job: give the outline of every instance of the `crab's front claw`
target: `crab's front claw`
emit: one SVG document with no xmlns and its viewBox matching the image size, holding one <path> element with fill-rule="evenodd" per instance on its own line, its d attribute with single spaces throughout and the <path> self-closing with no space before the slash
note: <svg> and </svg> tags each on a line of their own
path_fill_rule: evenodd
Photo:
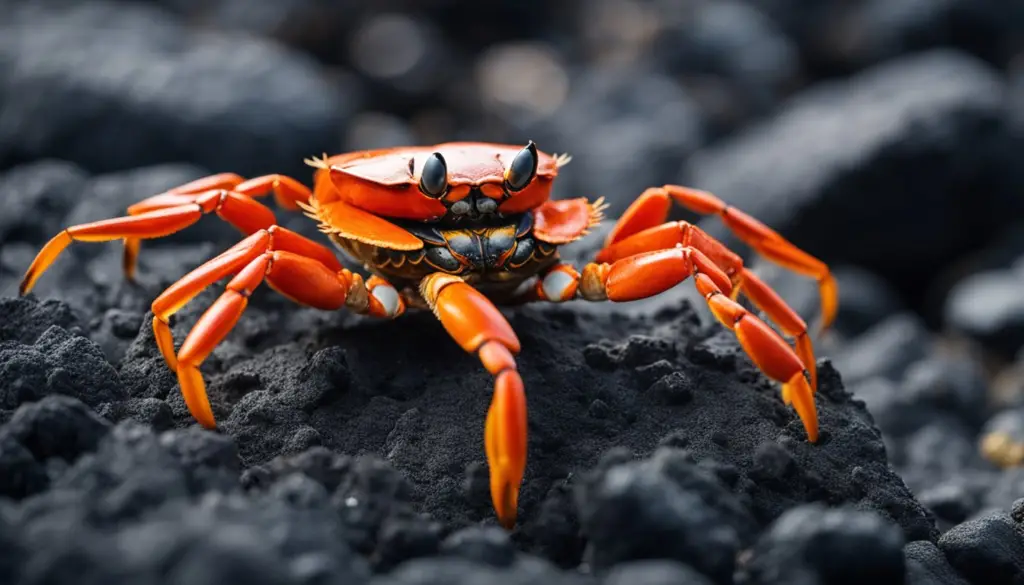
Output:
<svg viewBox="0 0 1024 585">
<path fill-rule="evenodd" d="M 490 471 L 490 488 L 495 512 L 502 526 L 510 530 L 516 522 L 519 490 L 524 476 L 527 454 L 527 407 L 523 381 L 516 367 L 515 356 L 520 350 L 520 343 L 511 327 L 496 307 L 480 292 L 455 275 L 436 273 L 424 278 L 420 286 L 422 295 L 453 339 L 467 352 L 476 353 L 484 367 L 495 377 L 493 397 L 486 417 L 484 444 Z"/>
<path fill-rule="evenodd" d="M 510 529 L 515 525 L 518 506 L 518 497 L 525 470 L 527 441 L 527 426 L 526 403 L 522 379 L 516 370 L 505 370 L 496 378 L 494 395 L 486 418 L 485 435 L 485 448 L 490 471 L 490 486 L 493 504 L 499 521 L 504 528 Z"/>
</svg>

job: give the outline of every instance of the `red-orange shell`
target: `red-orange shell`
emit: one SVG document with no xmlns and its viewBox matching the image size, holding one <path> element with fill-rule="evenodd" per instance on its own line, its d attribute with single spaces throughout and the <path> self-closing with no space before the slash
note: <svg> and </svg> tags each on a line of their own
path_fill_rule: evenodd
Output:
<svg viewBox="0 0 1024 585">
<path fill-rule="evenodd" d="M 503 200 L 505 171 L 525 145 L 514 145 L 468 142 L 451 142 L 432 146 L 404 147 L 354 152 L 330 157 L 325 161 L 328 167 L 316 173 L 316 198 L 321 204 L 339 200 L 379 216 L 405 219 L 428 220 L 444 216 L 446 209 L 444 204 L 421 193 L 419 189 L 419 177 L 427 158 L 434 152 L 440 152 L 447 164 L 450 190 L 443 200 L 453 202 L 468 196 L 471 187 L 478 187 L 485 196 Z M 558 171 L 558 163 L 555 157 L 540 151 L 536 177 L 526 188 L 513 194 L 498 207 L 502 213 L 520 213 L 537 207 L 549 199 L 552 182 Z"/>
</svg>

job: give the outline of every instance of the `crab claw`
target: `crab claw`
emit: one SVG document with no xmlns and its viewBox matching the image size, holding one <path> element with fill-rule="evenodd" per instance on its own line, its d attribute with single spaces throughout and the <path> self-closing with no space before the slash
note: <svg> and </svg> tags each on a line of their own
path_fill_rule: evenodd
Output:
<svg viewBox="0 0 1024 585">
<path fill-rule="evenodd" d="M 511 529 L 516 523 L 519 490 L 523 479 L 526 461 L 527 433 L 526 403 L 522 379 L 516 370 L 504 370 L 496 379 L 493 399 L 486 418 L 485 435 L 485 448 L 490 470 L 490 486 L 493 504 L 499 521 L 504 528 Z"/>
<path fill-rule="evenodd" d="M 527 406 L 522 378 L 517 370 L 514 355 L 520 351 L 520 343 L 511 327 L 495 306 L 480 292 L 455 275 L 436 273 L 425 278 L 421 283 L 421 293 L 452 338 L 467 352 L 476 353 L 484 367 L 495 377 L 493 397 L 486 417 L 484 439 L 484 445 L 490 471 L 490 488 L 495 512 L 502 526 L 510 530 L 516 523 L 519 490 L 524 476 L 527 454 Z"/>
</svg>

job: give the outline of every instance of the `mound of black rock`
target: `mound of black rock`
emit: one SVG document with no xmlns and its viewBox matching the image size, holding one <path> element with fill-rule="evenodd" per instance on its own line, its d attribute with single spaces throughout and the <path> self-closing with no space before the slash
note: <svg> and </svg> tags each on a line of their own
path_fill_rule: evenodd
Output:
<svg viewBox="0 0 1024 585">
<path fill-rule="evenodd" d="M 940 536 L 948 507 L 921 505 L 890 465 L 893 439 L 915 405 L 984 420 L 960 382 L 942 396 L 925 391 L 901 412 L 869 403 L 887 432 L 885 440 L 862 402 L 848 392 L 828 357 L 820 360 L 822 437 L 813 446 L 773 385 L 744 358 L 731 334 L 703 320 L 687 299 L 671 296 L 645 311 L 631 304 L 604 311 L 585 304 L 519 309 L 509 315 L 525 346 L 520 360 L 529 392 L 531 448 L 519 526 L 510 534 L 496 526 L 490 506 L 481 434 L 491 379 L 450 341 L 430 314 L 413 314 L 385 323 L 301 309 L 268 293 L 257 294 L 237 329 L 204 365 L 221 428 L 217 433 L 196 428 L 153 341 L 146 304 L 160 289 L 208 253 L 209 246 L 173 239 L 146 248 L 137 285 L 115 277 L 120 266 L 117 246 L 72 246 L 83 262 L 60 261 L 31 297 L 0 300 L 0 390 L 3 544 L 10 552 L 4 583 L 126 582 L 408 583 L 543 582 L 588 583 L 849 583 L 871 579 L 927 583 L 1002 571 L 1010 584 L 1019 572 L 1020 524 L 1009 515 L 1012 501 L 991 501 L 1004 512 L 979 516 L 981 502 L 959 512 L 975 518 Z M 888 320 L 839 352 L 855 382 L 878 372 L 894 378 L 929 350 L 911 319 L 891 344 Z M 155 187 L 179 177 L 164 167 L 83 181 L 108 184 L 109 197 L 90 199 L 84 214 L 104 213 L 140 183 Z M 183 309 L 172 323 L 176 338 L 182 338 L 217 292 L 211 290 Z M 72 200 L 76 188 L 52 187 L 51 201 Z M 931 460 L 943 461 L 950 448 L 936 436 Z M 567 254 L 584 258 L 596 244 L 593 237 Z M 4 256 L 21 257 L 28 246 L 14 243 Z M 14 234 L 38 217 L 10 222 Z M 39 296 L 77 298 L 77 307 Z M 15 262 L 3 262 L 7 281 L 14 277 Z M 232 241 L 233 234 L 214 231 L 213 240 Z"/>
<path fill-rule="evenodd" d="M 5 582 L 139 582 L 162 574 L 166 582 L 361 582 L 380 572 L 384 582 L 442 582 L 448 574 L 470 582 L 490 573 L 511 583 L 532 579 L 624 579 L 623 575 L 695 574 L 696 582 L 729 583 L 741 568 L 757 583 L 780 570 L 814 574 L 849 563 L 867 575 L 901 574 L 903 542 L 936 542 L 935 522 L 887 465 L 884 446 L 863 405 L 851 398 L 827 360 L 822 360 L 819 400 L 823 432 L 818 445 L 808 444 L 798 421 L 727 336 L 699 325 L 687 303 L 652 320 L 580 313 L 568 308 L 522 311 L 511 319 L 523 339 L 522 365 L 531 407 L 531 448 L 519 527 L 510 535 L 494 525 L 480 436 L 490 382 L 457 347 L 430 341 L 444 336 L 430 315 L 409 315 L 400 322 L 347 324 L 335 319 L 294 338 L 281 337 L 258 306 L 248 311 L 241 336 L 263 338 L 249 357 L 230 359 L 237 347 L 216 351 L 208 372 L 221 423 L 220 434 L 194 428 L 174 388 L 161 389 L 160 359 L 148 327 L 142 327 L 120 363 L 108 363 L 99 345 L 57 323 L 69 310 L 29 298 L 2 301 L 6 332 L 44 330 L 33 342 L 15 334 L 0 344 L 0 388 L 7 411 L 0 436 L 5 539 L 12 549 Z M 820 545 L 821 533 L 837 541 L 812 559 L 795 549 Z M 845 503 L 851 507 L 821 515 L 811 502 Z M 140 370 L 154 374 L 148 386 L 131 381 Z M 867 565 L 849 547 L 878 560 Z M 792 520 L 800 509 L 813 520 Z"/>
<path fill-rule="evenodd" d="M 769 0 L 587 0 L 474 4 L 450 0 L 363 2 L 204 0 L 0 0 L 0 433 L 0 584 L 447 584 L 686 585 L 1024 585 L 1024 238 L 1020 153 L 1024 144 L 1024 9 L 996 0 Z M 116 216 L 140 199 L 214 172 L 310 174 L 302 159 L 325 152 L 460 139 L 520 143 L 533 138 L 546 151 L 573 154 L 556 187 L 557 197 L 606 196 L 614 218 L 647 186 L 682 182 L 717 193 L 830 263 L 841 286 L 840 313 L 833 330 L 818 337 L 820 440 L 810 445 L 798 418 L 686 283 L 655 300 L 632 303 L 520 307 L 506 312 L 524 347 L 519 360 L 529 400 L 529 458 L 515 530 L 499 528 L 491 506 L 482 432 L 493 380 L 427 313 L 410 313 L 390 323 L 300 308 L 266 288 L 258 290 L 238 326 L 202 365 L 219 430 L 198 428 L 152 338 L 150 302 L 173 281 L 240 238 L 214 217 L 171 237 L 144 242 L 136 282 L 123 279 L 119 245 L 73 244 L 27 297 L 17 297 L 17 282 L 42 244 L 66 226 Z M 757 261 L 737 247 L 810 323 L 818 309 L 813 283 Z M 221 290 L 215 285 L 172 318 L 173 337 L 180 342 Z M 572 262 L 588 260 L 611 225 L 607 223 L 563 254 Z M 315 225 L 299 215 L 278 213 L 282 226 L 319 238 Z M 735 246 L 717 218 L 700 225 Z"/>
</svg>

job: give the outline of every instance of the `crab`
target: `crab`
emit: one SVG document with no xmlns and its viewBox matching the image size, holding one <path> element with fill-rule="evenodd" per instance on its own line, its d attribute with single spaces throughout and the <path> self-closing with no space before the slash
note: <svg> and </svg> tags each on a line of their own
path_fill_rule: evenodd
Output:
<svg viewBox="0 0 1024 585">
<path fill-rule="evenodd" d="M 248 179 L 226 172 L 194 181 L 131 205 L 123 217 L 67 227 L 45 244 L 26 272 L 19 293 L 27 295 L 43 273 L 72 242 L 124 241 L 124 276 L 132 281 L 142 240 L 171 235 L 214 213 L 243 233 L 244 239 L 175 282 L 152 302 L 152 328 L 159 351 L 178 379 L 189 412 L 202 427 L 217 428 L 199 367 L 240 319 L 254 290 L 263 282 L 295 303 L 324 310 L 346 309 L 364 315 L 393 320 L 408 309 L 431 310 L 461 349 L 477 356 L 495 382 L 484 426 L 484 449 L 489 468 L 492 503 L 500 525 L 513 529 L 527 460 L 527 399 L 515 357 L 521 350 L 519 339 L 497 306 L 574 300 L 625 302 L 655 296 L 691 278 L 717 320 L 735 333 L 744 351 L 763 374 L 781 384 L 781 399 L 794 408 L 811 443 L 818 441 L 818 422 L 814 397 L 817 381 L 814 351 L 806 323 L 731 250 L 690 222 L 668 220 L 673 203 L 701 215 L 717 215 L 742 242 L 769 260 L 817 281 L 821 299 L 821 329 L 828 328 L 837 313 L 837 285 L 826 264 L 795 246 L 769 227 L 706 191 L 675 185 L 647 188 L 620 217 L 593 261 L 577 268 L 560 260 L 558 248 L 583 237 L 604 220 L 604 199 L 551 199 L 552 183 L 570 156 L 544 154 L 531 140 L 525 145 L 460 142 L 362 151 L 305 160 L 314 170 L 312 190 L 296 179 L 276 174 Z M 277 225 L 274 212 L 257 199 L 272 194 L 279 207 L 307 214 L 338 249 L 363 266 L 369 276 L 345 268 L 331 248 Z M 203 290 L 230 276 L 226 289 L 201 317 L 176 351 L 169 319 Z M 782 335 L 737 301 L 741 293 L 781 330 Z"/>
</svg>

